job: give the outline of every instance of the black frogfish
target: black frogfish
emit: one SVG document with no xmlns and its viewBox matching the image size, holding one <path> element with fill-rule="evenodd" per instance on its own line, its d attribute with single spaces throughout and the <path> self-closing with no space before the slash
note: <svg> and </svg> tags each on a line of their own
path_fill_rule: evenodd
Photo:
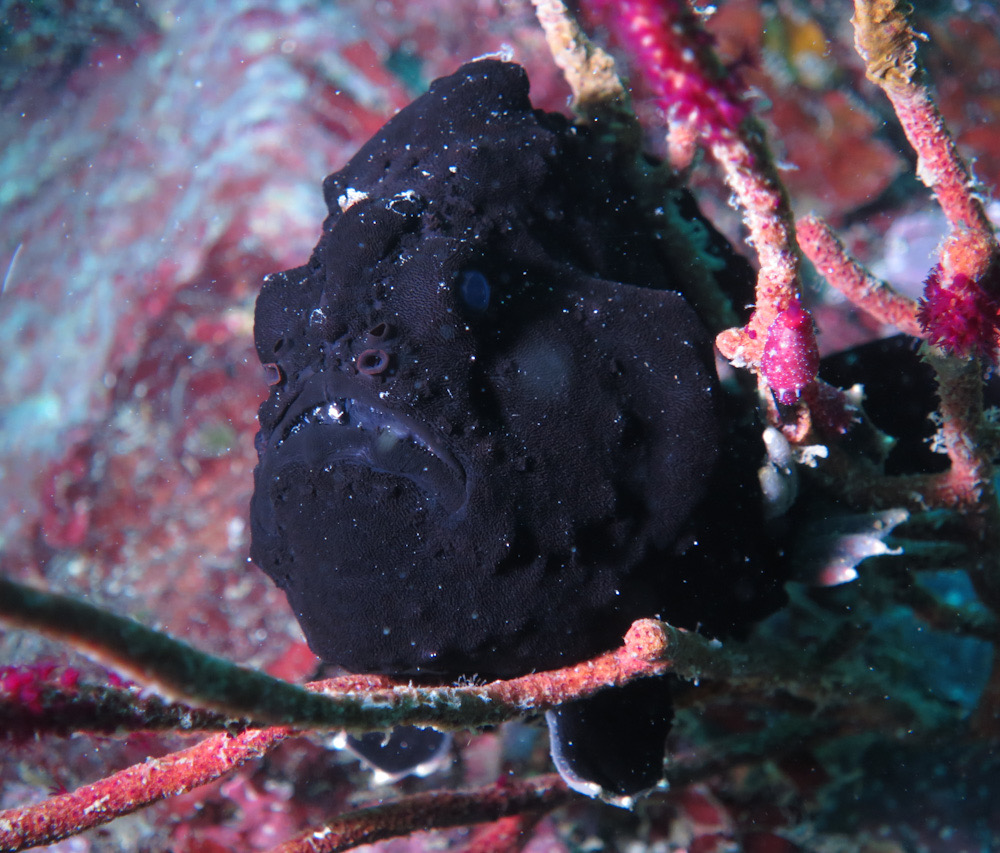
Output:
<svg viewBox="0 0 1000 853">
<path fill-rule="evenodd" d="M 329 214 L 308 264 L 267 277 L 256 304 L 255 343 L 273 385 L 260 410 L 250 556 L 284 591 L 316 655 L 353 673 L 381 673 L 425 684 L 510 677 L 576 663 L 617 646 L 634 619 L 652 615 L 718 636 L 737 634 L 783 601 L 772 547 L 763 535 L 756 472 L 763 451 L 758 440 L 726 415 L 708 333 L 683 296 L 685 266 L 669 255 L 623 157 L 585 129 L 531 107 L 525 71 L 514 63 L 483 59 L 463 66 L 393 117 L 323 188 Z M 577 790 L 623 804 L 660 781 L 671 712 L 668 679 L 652 679 L 600 694 L 547 714 L 555 764 Z M 712 229 L 694 214 L 695 232 Z"/>
</svg>

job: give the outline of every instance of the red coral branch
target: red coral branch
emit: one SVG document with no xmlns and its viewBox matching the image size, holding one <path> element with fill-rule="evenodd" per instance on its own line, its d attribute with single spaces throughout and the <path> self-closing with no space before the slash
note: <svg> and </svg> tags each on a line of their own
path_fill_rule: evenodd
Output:
<svg viewBox="0 0 1000 853">
<path fill-rule="evenodd" d="M 190 646 L 132 620 L 106 612 L 85 602 L 31 588 L 0 577 L 0 618 L 12 626 L 35 630 L 53 639 L 69 643 L 77 650 L 143 685 L 151 686 L 167 697 L 182 699 L 196 698 L 193 704 L 236 717 L 251 718 L 260 723 L 286 724 L 312 716 L 317 722 L 325 718 L 336 726 L 335 713 L 324 698 L 297 686 L 198 651 Z"/>
<path fill-rule="evenodd" d="M 865 60 L 867 76 L 885 91 L 918 157 L 918 175 L 933 191 L 953 230 L 942 248 L 939 264 L 929 277 L 917 317 L 929 340 L 944 349 L 927 356 L 938 376 L 943 443 L 952 465 L 940 482 L 939 500 L 969 512 L 982 536 L 1000 521 L 993 485 L 993 442 L 988 439 L 989 427 L 984 419 L 981 371 L 978 361 L 966 362 L 971 356 L 995 357 L 998 322 L 998 245 L 980 199 L 974 192 L 972 179 L 923 81 L 917 58 L 917 41 L 922 37 L 912 29 L 908 19 L 909 5 L 893 0 L 855 0 L 854 28 L 857 49 Z"/>
<path fill-rule="evenodd" d="M 255 686 L 268 685 L 259 698 L 264 710 L 246 707 L 246 719 L 231 721 L 234 727 L 278 712 L 312 728 L 351 728 L 362 731 L 385 729 L 399 722 L 466 728 L 499 722 L 593 694 L 597 690 L 672 671 L 685 678 L 714 677 L 752 689 L 768 689 L 780 667 L 773 661 L 749 661 L 740 650 L 726 651 L 717 643 L 654 620 L 639 620 L 631 627 L 621 648 L 572 667 L 479 686 L 424 688 L 396 685 L 379 676 L 348 676 L 293 689 L 313 700 L 298 708 L 285 697 L 275 705 L 269 694 L 272 680 L 255 672 L 242 684 L 244 671 L 204 655 L 165 636 L 155 643 L 138 624 L 60 596 L 49 595 L 0 578 L 0 618 L 70 640 L 102 658 L 115 657 L 128 669 L 161 685 L 166 677 L 150 656 L 151 647 L 162 648 L 167 656 L 183 653 L 190 676 L 183 682 L 197 705 L 202 687 L 190 673 L 220 673 L 238 698 Z M 95 783 L 36 805 L 0 813 L 0 849 L 14 850 L 49 842 L 103 823 L 151 803 L 207 783 L 264 752 L 295 731 L 288 725 L 231 735 L 219 734 L 192 748 L 127 769 Z M 294 844 L 331 843 L 313 849 L 346 849 L 346 845 L 425 828 L 493 820 L 522 811 L 550 807 L 568 796 L 562 783 L 546 776 L 546 781 L 465 794 L 439 794 L 351 816 Z M 807 696 L 824 692 L 822 685 L 800 683 L 796 673 L 788 673 L 782 689 Z M 113 655 L 104 644 L 124 637 L 140 637 L 137 648 L 124 643 Z M 179 661 L 167 659 L 164 670 L 172 679 Z M 32 701 L 49 701 L 48 691 L 32 692 Z M 218 703 L 220 691 L 209 690 L 209 701 Z M 133 652 L 139 656 L 142 665 L 128 663 Z M 24 679 L 16 678 L 13 687 L 20 690 Z"/>
<path fill-rule="evenodd" d="M 910 75 L 887 75 L 876 79 L 890 100 L 909 142 L 918 156 L 917 175 L 925 185 L 932 189 L 948 221 L 956 231 L 967 231 L 977 234 L 984 239 L 984 250 L 991 243 L 995 245 L 992 226 L 986 214 L 980 197 L 976 194 L 974 181 L 927 87 L 919 83 L 919 75 L 915 72 Z M 855 4 L 856 22 L 864 10 L 872 5 L 866 0 L 860 0 Z M 865 33 L 863 24 L 856 29 L 857 33 Z M 863 50 L 861 36 L 859 36 L 859 49 Z M 911 29 L 910 38 L 916 38 Z"/>
<path fill-rule="evenodd" d="M 755 366 L 759 364 L 766 342 L 767 330 L 777 316 L 798 298 L 800 265 L 790 204 L 763 138 L 763 134 L 754 121 L 752 131 L 738 138 L 726 139 L 712 145 L 713 156 L 723 169 L 726 180 L 744 210 L 744 219 L 750 233 L 749 239 L 757 254 L 760 265 L 755 297 L 755 310 L 745 329 L 733 329 L 723 333 L 716 339 L 722 353 L 732 360 Z"/>
<path fill-rule="evenodd" d="M 531 813 L 502 818 L 494 823 L 480 828 L 473 833 L 473 837 L 461 849 L 460 853 L 517 853 L 522 850 L 529 839 L 533 829 L 542 816 L 541 812 Z"/>
<path fill-rule="evenodd" d="M 933 190 L 948 220 L 954 229 L 968 229 L 991 237 L 992 229 L 981 202 L 972 190 L 973 183 L 965 162 L 961 157 L 928 89 L 923 83 L 923 74 L 917 59 L 918 42 L 927 38 L 913 29 L 908 18 L 913 6 L 899 0 L 855 0 L 853 23 L 857 50 L 866 63 L 866 77 L 881 87 L 892 103 L 909 141 L 918 156 L 918 177 Z"/>
<path fill-rule="evenodd" d="M 346 814 L 318 829 L 309 831 L 275 848 L 271 853 L 335 853 L 381 840 L 408 834 L 414 831 L 455 827 L 490 821 L 525 812 L 551 810 L 575 797 L 558 775 L 552 774 L 521 782 L 495 785 L 465 792 L 432 792 L 405 797 L 383 805 L 362 809 Z"/>
<path fill-rule="evenodd" d="M 760 362 L 769 346 L 769 333 L 778 317 L 800 299 L 800 262 L 790 204 L 761 126 L 751 113 L 742 81 L 734 69 L 724 67 L 713 50 L 712 39 L 684 0 L 592 0 L 584 5 L 603 18 L 632 56 L 636 66 L 668 117 L 672 138 L 690 140 L 693 130 L 707 145 L 744 212 L 744 220 L 760 264 L 755 297 L 755 309 L 746 327 L 727 329 L 715 340 L 723 355 L 738 366 L 748 366 L 758 372 L 773 387 L 800 366 L 772 358 L 766 370 Z M 815 347 L 815 333 L 810 324 L 801 324 L 804 351 Z M 806 384 L 816 380 L 813 372 Z"/>
<path fill-rule="evenodd" d="M 96 782 L 37 805 L 0 812 L 0 851 L 17 851 L 53 842 L 106 823 L 166 797 L 175 796 L 210 782 L 273 749 L 279 742 L 294 733 L 288 727 L 274 727 L 233 736 L 220 733 L 192 747 L 161 759 L 151 759 Z M 275 851 L 339 851 L 420 830 L 460 826 L 496 820 L 525 812 L 548 811 L 574 797 L 556 773 L 524 782 L 491 786 L 475 791 L 420 794 L 343 815 L 319 830 L 310 831 L 278 847 Z M 512 832 L 516 838 L 524 825 L 520 820 L 489 829 L 490 843 L 504 841 L 510 848 Z"/>
<path fill-rule="evenodd" d="M 232 715 L 239 722 L 292 724 L 307 728 L 340 729 L 363 732 L 405 724 L 463 729 L 494 724 L 590 695 L 599 690 L 673 670 L 683 677 L 699 677 L 719 652 L 704 638 L 654 620 L 639 620 L 629 629 L 622 648 L 567 668 L 479 686 L 421 688 L 390 684 L 386 679 L 367 680 L 362 688 L 344 689 L 341 681 L 334 682 L 335 695 L 323 695 L 329 684 L 319 683 L 312 691 L 216 658 L 132 621 L 64 596 L 45 593 L 0 577 L 0 619 L 71 643 L 75 648 L 121 669 L 140 682 L 173 693 L 194 705 Z"/>
<path fill-rule="evenodd" d="M 671 122 L 696 126 L 703 137 L 711 142 L 739 133 L 740 125 L 751 112 L 744 98 L 744 88 L 739 77 L 720 63 L 714 53 L 711 39 L 684 0 L 592 0 L 586 4 L 593 13 L 605 18 L 611 25 Z"/>
<path fill-rule="evenodd" d="M 889 99 L 918 158 L 918 176 L 932 190 L 952 229 L 940 252 L 940 261 L 928 277 L 917 317 L 933 347 L 924 351 L 937 376 L 941 422 L 940 439 L 950 459 L 950 470 L 932 479 L 921 495 L 926 504 L 951 507 L 962 511 L 977 552 L 970 567 L 970 578 L 983 601 L 995 611 L 1000 607 L 1000 509 L 995 484 L 996 431 L 984 415 L 981 359 L 996 362 L 998 332 L 1000 328 L 1000 248 L 970 174 L 923 80 L 917 57 L 917 41 L 925 37 L 913 30 L 908 18 L 911 6 L 898 0 L 855 0 L 855 45 L 865 61 L 867 77 L 881 87 Z M 1000 724 L 1000 691 L 991 688 L 1000 682 L 995 666 L 990 689 L 984 690 L 972 723 L 979 732 L 994 736 Z"/>
<path fill-rule="evenodd" d="M 926 85 L 917 60 L 917 41 L 925 37 L 914 31 L 908 19 L 909 4 L 893 0 L 855 0 L 854 26 L 857 49 L 865 60 L 867 77 L 881 87 L 889 99 L 905 133 L 918 158 L 917 175 L 932 190 L 952 229 L 942 248 L 938 269 L 929 277 L 920 312 L 920 321 L 930 340 L 958 357 L 984 356 L 994 360 L 1000 326 L 1000 275 L 995 270 L 1000 249 L 971 175 L 954 142 Z"/>
<path fill-rule="evenodd" d="M 855 0 L 855 45 L 865 61 L 867 76 L 885 91 L 918 157 L 918 175 L 933 191 L 952 228 L 938 263 L 929 275 L 922 300 L 915 304 L 872 276 L 849 256 L 824 222 L 809 216 L 799 223 L 802 248 L 831 285 L 882 322 L 891 323 L 933 345 L 924 351 L 937 376 L 941 423 L 940 441 L 949 458 L 950 470 L 939 476 L 887 479 L 871 485 L 863 499 L 907 505 L 946 507 L 962 510 L 983 547 L 996 542 L 1000 516 L 993 484 L 994 430 L 984 417 L 981 360 L 995 360 L 1000 310 L 1000 254 L 993 231 L 969 174 L 922 78 L 917 59 L 917 41 L 924 37 L 914 31 L 907 17 L 909 6 L 896 0 Z M 990 597 L 1000 601 L 999 579 L 986 586 L 997 588 Z M 995 567 L 985 575 L 997 575 Z"/>
<path fill-rule="evenodd" d="M 804 253 L 829 284 L 840 292 L 854 305 L 862 309 L 881 323 L 895 326 L 907 334 L 920 338 L 924 337 L 924 331 L 917 319 L 918 303 L 895 290 L 892 286 L 873 275 L 850 255 L 828 225 L 816 216 L 807 216 L 797 222 L 799 244 Z"/>
<path fill-rule="evenodd" d="M 19 667 L 0 667 L 0 739 L 21 741 L 43 735 L 64 736 L 83 731 L 93 734 L 122 734 L 129 731 L 202 731 L 231 729 L 232 720 L 222 715 L 180 703 L 169 703 L 156 696 L 140 695 L 134 690 L 77 682 L 75 670 L 64 670 L 56 676 L 52 665 L 42 664 Z"/>
<path fill-rule="evenodd" d="M 622 648 L 572 667 L 479 686 L 426 688 L 393 685 L 380 676 L 349 676 L 309 685 L 309 690 L 331 693 L 327 696 L 307 693 L 334 710 L 333 719 L 349 719 L 358 731 L 382 729 L 401 721 L 465 728 L 499 722 L 589 695 L 604 688 L 671 671 L 685 678 L 711 677 L 726 681 L 729 690 L 781 690 L 822 704 L 831 702 L 831 689 L 839 695 L 839 687 L 802 679 L 809 669 L 794 661 L 751 660 L 739 649 L 730 652 L 714 642 L 654 620 L 639 620 L 630 628 Z M 52 841 L 101 824 L 153 802 L 205 784 L 263 753 L 294 732 L 288 725 L 232 735 L 215 735 L 195 747 L 135 766 L 93 784 L 33 806 L 0 813 L 0 849 L 15 850 Z M 422 829 L 488 821 L 519 812 L 553 807 L 569 795 L 554 776 L 541 781 L 463 794 L 433 794 L 354 814 L 292 842 L 288 850 L 340 850 L 359 843 Z M 55 595 L 40 604 L 45 594 L 30 590 L 36 614 L 73 603 Z M 881 684 L 867 685 L 855 680 L 854 698 L 881 695 Z M 317 722 L 315 709 L 310 702 L 303 716 L 311 727 L 330 727 L 330 715 Z M 26 588 L 1 580 L 0 592 L 23 592 Z M 0 615 L 9 618 L 10 594 L 0 598 Z M 90 616 L 100 621 L 102 612 L 89 607 Z M 249 719 L 267 715 L 250 709 Z M 114 626 L 125 620 L 107 615 Z M 906 713 L 906 705 L 886 711 Z M 31 624 L 30 617 L 13 620 Z"/>
<path fill-rule="evenodd" d="M 53 842 L 103 824 L 165 798 L 179 794 L 210 782 L 270 750 L 291 733 L 289 728 L 275 727 L 269 729 L 249 731 L 235 737 L 227 734 L 215 735 L 188 749 L 173 753 L 163 759 L 149 759 L 92 784 L 83 786 L 70 793 L 54 797 L 38 805 L 0 812 L 0 850 L 15 851 Z"/>
<path fill-rule="evenodd" d="M 408 687 L 389 687 L 388 680 L 377 676 L 350 676 L 309 685 L 312 691 L 329 691 L 365 709 L 369 719 L 363 729 L 378 729 L 393 724 L 383 719 L 383 708 L 430 707 L 444 712 L 429 718 L 466 719 L 465 725 L 476 725 L 474 709 L 486 709 L 481 724 L 520 715 L 532 709 L 543 709 L 637 677 L 662 672 L 668 665 L 664 657 L 675 629 L 652 620 L 642 620 L 629 629 L 623 648 L 570 668 L 477 687 L 420 690 Z M 161 799 L 196 788 L 261 755 L 294 731 L 288 726 L 247 731 L 237 736 L 218 734 L 189 749 L 127 769 L 95 783 L 36 805 L 0 813 L 0 850 L 15 850 L 50 842 L 102 824 Z M 360 843 L 423 829 L 489 821 L 527 810 L 552 807 L 570 796 L 557 776 L 473 793 L 426 795 L 349 815 L 317 833 L 311 833 L 281 849 L 342 850 Z M 29 600 L 36 615 L 40 612 L 49 617 L 68 608 L 74 614 L 77 603 L 59 596 L 49 596 L 2 579 L 0 615 L 24 625 L 31 618 L 11 612 L 11 604 Z M 682 669 L 696 667 L 713 645 L 699 638 L 695 646 L 678 657 Z M 121 628 L 123 620 L 86 606 L 92 620 Z M 86 643 L 92 652 L 105 624 L 89 634 Z M 163 677 L 143 667 L 144 674 L 161 683 Z M 46 699 L 46 691 L 33 692 L 34 700 Z M 337 706 L 334 698 L 320 697 L 321 701 Z M 98 657 L 107 657 L 105 650 L 97 646 Z M 119 654 L 127 660 L 128 649 Z M 126 626 L 130 635 L 136 627 Z"/>
</svg>

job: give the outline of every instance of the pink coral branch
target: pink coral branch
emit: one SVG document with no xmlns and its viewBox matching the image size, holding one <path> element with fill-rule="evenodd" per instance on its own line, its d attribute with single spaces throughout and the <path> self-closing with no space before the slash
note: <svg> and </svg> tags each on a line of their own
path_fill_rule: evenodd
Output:
<svg viewBox="0 0 1000 853">
<path fill-rule="evenodd" d="M 865 60 L 867 77 L 881 87 L 889 99 L 905 133 L 918 158 L 917 175 L 932 190 L 952 229 L 942 248 L 940 262 L 927 281 L 919 319 L 931 342 L 960 357 L 980 356 L 994 360 L 1000 319 L 1000 275 L 996 261 L 1000 253 L 994 231 L 969 173 L 923 79 L 917 56 L 917 42 L 924 37 L 914 31 L 908 19 L 909 4 L 893 0 L 855 0 L 854 28 L 857 50 Z"/>
<path fill-rule="evenodd" d="M 788 310 L 804 311 L 799 302 L 800 261 L 789 200 L 766 142 L 762 125 L 752 116 L 739 75 L 723 66 L 714 52 L 711 38 L 685 0 L 592 0 L 587 6 L 604 17 L 632 56 L 637 67 L 668 117 L 673 141 L 687 139 L 689 144 L 674 146 L 688 149 L 692 130 L 706 142 L 725 179 L 744 212 L 744 220 L 760 264 L 755 297 L 755 309 L 746 327 L 724 330 L 715 340 L 722 354 L 736 364 L 749 366 L 770 383 L 772 371 L 761 366 L 771 328 L 777 319 Z M 801 352 L 815 350 L 815 333 L 811 323 L 802 324 Z M 800 372 L 805 363 L 787 364 L 779 360 L 778 373 Z M 815 382 L 814 369 L 803 387 Z"/>
<path fill-rule="evenodd" d="M 531 832 L 542 817 L 541 811 L 528 814 L 522 814 L 505 817 L 489 825 L 478 828 L 470 839 L 458 853 L 517 853 L 522 850 L 531 836 Z"/>
<path fill-rule="evenodd" d="M 35 805 L 0 812 L 0 851 L 16 851 L 54 842 L 126 815 L 161 799 L 177 795 L 210 782 L 267 753 L 293 732 L 287 726 L 248 731 L 236 736 L 217 734 L 190 748 L 131 767 L 95 783 Z M 309 831 L 275 849 L 284 853 L 299 851 L 339 851 L 420 830 L 458 826 L 497 820 L 520 813 L 554 809 L 574 796 L 556 774 L 523 782 L 497 785 L 470 792 L 436 792 L 408 797 L 386 804 L 346 814 L 318 830 Z M 488 835 L 492 842 L 505 839 L 524 824 L 504 823 Z"/>
<path fill-rule="evenodd" d="M 351 725 L 349 709 L 333 710 L 329 701 L 300 687 L 198 651 L 190 646 L 132 620 L 104 611 L 85 602 L 31 588 L 0 576 L 0 619 L 11 626 L 32 629 L 52 639 L 68 642 L 77 650 L 139 683 L 154 688 L 167 697 L 193 701 L 193 705 L 261 723 L 284 724 L 312 719 L 316 724 L 324 720 L 334 726 Z"/>
<path fill-rule="evenodd" d="M 950 224 L 957 230 L 970 230 L 992 239 L 992 228 L 980 200 L 973 191 L 973 181 L 964 161 L 960 156 L 929 91 L 922 81 L 923 76 L 917 57 L 917 42 L 927 38 L 912 28 L 908 18 L 912 5 L 898 0 L 855 0 L 854 30 L 856 47 L 866 64 L 866 77 L 881 87 L 890 100 L 911 145 L 918 156 L 918 177 L 933 190 Z"/>
<path fill-rule="evenodd" d="M 772 690 L 777 683 L 787 693 L 823 703 L 840 689 L 802 679 L 803 667 L 770 659 L 752 660 L 738 649 L 730 651 L 713 642 L 655 620 L 639 620 L 628 630 L 623 647 L 572 667 L 479 686 L 427 688 L 393 685 L 381 676 L 348 676 L 308 685 L 311 694 L 341 715 L 344 707 L 352 709 L 347 717 L 357 730 L 384 729 L 399 721 L 465 728 L 493 723 L 552 707 L 634 679 L 672 671 L 685 678 L 716 678 L 727 682 L 730 690 Z M 101 824 L 156 801 L 203 785 L 260 755 L 296 731 L 287 725 L 230 735 L 218 734 L 189 749 L 132 767 L 66 795 L 57 796 L 38 805 L 0 813 L 0 850 L 16 850 L 53 841 Z M 341 850 L 360 843 L 422 829 L 488 821 L 519 812 L 551 808 L 570 795 L 555 777 L 542 777 L 546 780 L 462 794 L 434 794 L 358 813 L 291 842 L 287 850 Z M 855 683 L 855 697 L 880 695 L 881 684 L 864 685 Z M 318 722 L 313 708 L 305 716 L 311 727 L 330 727 L 330 721 Z M 5 580 L 1 591 L 19 588 Z M 250 719 L 266 715 L 250 710 Z M 60 606 L 68 600 L 55 596 Z"/>
<path fill-rule="evenodd" d="M 712 49 L 711 39 L 684 0 L 591 0 L 586 5 L 595 13 L 606 18 L 644 76 L 670 120 L 697 126 L 701 134 L 710 141 L 739 132 L 739 127 L 750 111 L 744 100 L 742 82 L 719 62 Z"/>
<path fill-rule="evenodd" d="M 909 142 L 918 156 L 917 175 L 933 192 L 951 226 L 957 231 L 975 232 L 987 243 L 994 243 L 992 226 L 986 214 L 980 197 L 975 192 L 973 179 L 928 89 L 912 80 L 887 82 L 882 87 L 890 100 Z"/>
<path fill-rule="evenodd" d="M 686 680 L 718 679 L 727 682 L 731 689 L 767 690 L 779 673 L 785 680 L 783 689 L 807 697 L 825 696 L 824 685 L 806 680 L 798 670 L 785 672 L 776 660 L 752 657 L 739 647 L 732 648 L 655 619 L 639 619 L 630 627 L 620 648 L 568 667 L 480 685 L 419 687 L 394 683 L 383 676 L 351 675 L 314 683 L 301 687 L 229 664 L 161 634 L 163 654 L 183 653 L 191 673 L 201 670 L 233 683 L 232 693 L 243 703 L 231 721 L 234 728 L 255 725 L 274 717 L 301 730 L 377 731 L 403 724 L 463 730 L 496 724 L 559 706 L 632 681 L 672 673 Z M 117 631 L 125 621 L 129 632 L 148 628 L 62 596 L 53 596 L 0 578 L 0 618 L 31 627 L 53 637 L 48 621 L 66 608 L 82 607 L 90 618 L 85 646 L 105 660 L 109 652 L 98 644 L 107 628 L 98 624 L 105 620 Z M 203 686 L 191 675 L 185 684 L 185 699 L 195 708 L 219 703 L 220 691 L 211 685 L 203 697 Z M 142 673 L 153 684 L 162 684 L 180 663 L 167 660 L 161 673 L 152 657 L 144 662 Z M 16 612 L 16 594 L 28 594 L 37 605 L 33 612 Z M 117 651 L 127 669 L 131 649 Z M 75 644 L 75 634 L 63 632 L 58 635 Z M 259 689 L 256 705 L 245 694 Z M 309 701 L 296 704 L 302 695 Z M 246 673 L 252 677 L 240 684 Z"/>
<path fill-rule="evenodd" d="M 68 669 L 56 677 L 51 666 L 43 664 L 17 667 L 0 667 L 0 739 L 19 741 L 45 735 L 64 736 L 83 731 L 93 734 L 120 735 L 129 731 L 203 731 L 231 729 L 233 720 L 219 714 L 180 703 L 169 703 L 156 696 L 140 695 L 135 690 L 76 682 L 76 670 Z"/>
<path fill-rule="evenodd" d="M 905 333 L 920 338 L 924 337 L 924 332 L 917 319 L 918 303 L 895 290 L 890 284 L 875 277 L 851 256 L 827 224 L 816 216 L 807 216 L 797 222 L 799 244 L 804 253 L 829 284 L 841 293 L 854 305 L 862 309 L 881 323 L 895 326 Z"/>
<path fill-rule="evenodd" d="M 964 513 L 977 552 L 969 575 L 981 599 L 995 611 L 1000 609 L 1000 506 L 994 482 L 995 429 L 984 416 L 981 359 L 996 362 L 1000 314 L 1000 249 L 970 174 L 925 84 L 917 59 L 917 41 L 924 37 L 914 31 L 907 17 L 912 8 L 899 0 L 855 0 L 855 44 L 865 61 L 867 77 L 881 87 L 890 100 L 909 141 L 918 156 L 918 176 L 933 192 L 952 228 L 927 282 L 917 318 L 932 345 L 924 354 L 936 372 L 940 400 L 941 440 L 950 460 L 950 470 L 932 480 L 933 492 L 921 492 L 927 504 L 953 507 Z M 988 688 L 983 693 L 972 721 L 975 729 L 994 737 L 1000 724 L 1000 669 L 995 663 Z"/>
<path fill-rule="evenodd" d="M 623 647 L 570 667 L 480 686 L 442 687 L 389 686 L 386 680 L 366 681 L 362 688 L 343 689 L 343 682 L 335 681 L 331 695 L 324 695 L 325 683 L 317 684 L 312 691 L 218 659 L 132 621 L 63 596 L 45 593 L 0 577 L 0 619 L 66 641 L 81 650 L 124 671 L 139 682 L 168 691 L 194 705 L 230 714 L 240 722 L 291 724 L 304 728 L 341 729 L 363 732 L 404 724 L 463 729 L 494 724 L 590 695 L 602 689 L 672 670 L 683 677 L 698 677 L 719 658 L 718 650 L 706 639 L 655 620 L 639 620 L 628 630 Z"/>
<path fill-rule="evenodd" d="M 307 694 L 334 708 L 359 708 L 366 722 L 355 725 L 359 730 L 383 729 L 400 720 L 466 727 L 495 722 L 550 707 L 636 678 L 658 674 L 668 669 L 666 654 L 673 637 L 691 636 L 695 644 L 676 649 L 679 670 L 700 670 L 702 663 L 716 653 L 711 643 L 653 620 L 640 620 L 629 630 L 622 648 L 572 667 L 481 686 L 422 689 L 391 685 L 380 676 L 350 676 L 310 685 L 310 690 L 334 695 Z M 0 850 L 15 850 L 50 842 L 102 824 L 161 799 L 196 788 L 261 755 L 295 731 L 289 726 L 282 726 L 214 736 L 192 748 L 134 766 L 95 783 L 36 805 L 0 813 Z M 433 794 L 351 816 L 291 844 L 287 849 L 346 849 L 362 841 L 408 833 L 416 829 L 489 821 L 527 810 L 551 807 L 567 797 L 565 786 L 553 776 L 540 781 L 463 794 Z M 0 614 L 12 622 L 34 624 L 29 615 L 45 614 L 37 626 L 51 634 L 47 620 L 62 610 L 79 617 L 73 600 L 41 593 L 0 578 Z M 132 636 L 137 627 L 88 606 L 84 607 L 93 622 L 105 621 Z M 104 659 L 108 657 L 98 642 L 103 626 L 87 635 L 87 647 Z M 143 674 L 162 684 L 163 678 L 151 665 L 142 667 Z M 199 667 L 199 653 L 186 649 L 194 670 Z M 31 602 L 20 615 L 12 604 Z M 72 641 L 80 637 L 64 629 L 62 635 Z M 315 708 L 305 714 L 316 725 Z M 320 847 L 301 846 L 323 841 Z M 267 714 L 250 712 L 251 718 Z M 127 660 L 128 649 L 119 654 Z M 295 714 L 286 706 L 283 713 Z"/>
<path fill-rule="evenodd" d="M 744 210 L 744 219 L 760 264 L 755 295 L 755 309 L 746 328 L 726 330 L 717 337 L 717 344 L 724 355 L 735 362 L 758 367 L 766 347 L 768 330 L 779 315 L 799 299 L 800 260 L 795 240 L 795 231 L 789 201 L 759 130 L 755 127 L 743 136 L 721 140 L 711 145 L 713 156 L 723 170 L 727 182 Z"/>
<path fill-rule="evenodd" d="M 236 736 L 225 734 L 215 735 L 188 749 L 173 753 L 161 759 L 149 759 L 92 784 L 83 786 L 70 793 L 51 798 L 38 805 L 0 811 L 0 851 L 15 851 L 53 842 L 103 824 L 123 815 L 129 814 L 166 797 L 174 796 L 210 782 L 269 751 L 292 732 L 286 727 L 275 727 L 270 729 L 248 731 Z"/>
<path fill-rule="evenodd" d="M 558 775 L 550 774 L 525 781 L 506 784 L 498 784 L 467 792 L 435 792 L 413 795 L 385 804 L 348 813 L 318 829 L 309 831 L 273 849 L 271 853 L 336 853 L 381 840 L 408 834 L 414 831 L 455 827 L 496 820 L 525 812 L 547 811 L 557 807 L 575 797 Z"/>
<path fill-rule="evenodd" d="M 928 280 L 918 317 L 929 341 L 942 349 L 927 355 L 937 374 L 942 422 L 941 438 L 952 466 L 941 479 L 940 497 L 950 505 L 975 515 L 981 536 L 994 527 L 998 514 L 993 485 L 993 442 L 986 439 L 990 428 L 984 419 L 981 368 L 975 356 L 995 357 L 998 322 L 998 245 L 980 200 L 974 193 L 970 176 L 922 78 L 916 55 L 919 37 L 908 22 L 909 5 L 892 0 L 855 0 L 854 28 L 857 49 L 865 60 L 867 76 L 886 92 L 918 157 L 918 175 L 933 191 L 953 230 L 943 246 L 939 263 Z"/>
</svg>

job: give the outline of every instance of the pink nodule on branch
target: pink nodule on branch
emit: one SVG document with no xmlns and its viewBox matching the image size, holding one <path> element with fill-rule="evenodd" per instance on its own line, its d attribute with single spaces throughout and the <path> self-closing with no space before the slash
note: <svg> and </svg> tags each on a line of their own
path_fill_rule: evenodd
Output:
<svg viewBox="0 0 1000 853">
<path fill-rule="evenodd" d="M 819 363 L 819 354 L 812 323 L 812 318 L 801 306 L 799 301 L 795 300 L 783 311 L 779 313 L 769 327 L 761 364 L 762 373 L 780 402 L 785 405 L 794 404 L 803 390 L 816 380 Z"/>
</svg>

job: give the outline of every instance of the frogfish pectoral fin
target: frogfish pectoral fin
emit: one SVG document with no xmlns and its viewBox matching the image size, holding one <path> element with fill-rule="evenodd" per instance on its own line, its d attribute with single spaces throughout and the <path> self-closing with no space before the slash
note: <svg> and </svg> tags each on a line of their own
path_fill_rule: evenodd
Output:
<svg viewBox="0 0 1000 853">
<path fill-rule="evenodd" d="M 545 714 L 549 729 L 551 755 L 556 769 L 571 788 L 583 794 L 623 808 L 631 808 L 637 799 L 654 789 L 665 785 L 663 769 L 666 739 L 673 715 L 668 678 L 654 678 L 640 681 L 562 706 Z"/>
<path fill-rule="evenodd" d="M 408 775 L 427 776 L 446 765 L 450 757 L 451 734 L 433 729 L 406 725 L 396 727 L 386 734 L 374 732 L 359 736 L 347 735 L 344 746 L 376 771 L 376 783 L 394 782 Z"/>
</svg>

